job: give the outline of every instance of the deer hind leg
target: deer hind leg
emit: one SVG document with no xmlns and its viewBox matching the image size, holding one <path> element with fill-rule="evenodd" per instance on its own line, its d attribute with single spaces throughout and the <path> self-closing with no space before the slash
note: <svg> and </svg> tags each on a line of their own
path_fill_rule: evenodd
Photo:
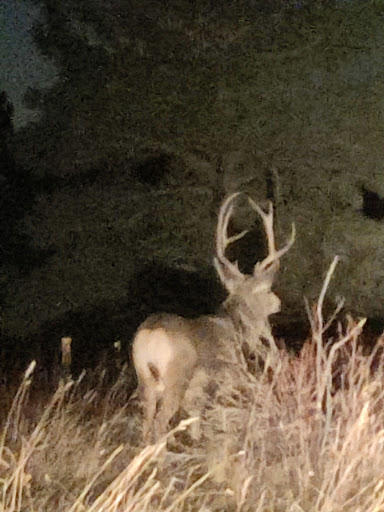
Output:
<svg viewBox="0 0 384 512">
<path fill-rule="evenodd" d="M 194 371 L 196 362 L 195 354 L 188 359 L 184 357 L 179 360 L 174 360 L 167 370 L 164 380 L 164 387 L 161 405 L 156 417 L 156 435 L 157 437 L 165 434 L 169 428 L 169 423 L 182 406 L 183 399 L 187 388 Z"/>
<path fill-rule="evenodd" d="M 162 389 L 159 372 L 156 366 L 152 363 L 148 363 L 145 374 L 146 375 L 141 377 L 141 383 L 140 383 L 143 405 L 144 410 L 143 433 L 143 438 L 145 442 L 152 442 L 156 437 L 155 427 L 156 417 L 158 411 L 161 403 Z"/>
<path fill-rule="evenodd" d="M 165 435 L 169 427 L 169 423 L 180 407 L 185 392 L 186 384 L 185 376 L 189 369 L 182 366 L 178 367 L 172 366 L 165 375 L 161 375 L 157 367 L 153 363 L 148 363 L 148 374 L 145 382 L 142 388 L 142 394 L 144 409 L 143 438 L 145 442 L 150 443 L 158 440 L 161 436 Z"/>
<path fill-rule="evenodd" d="M 145 381 L 143 382 L 142 393 L 144 409 L 143 438 L 145 442 L 149 443 L 157 441 L 160 437 L 166 434 L 171 419 L 179 409 L 185 392 L 185 374 L 189 370 L 182 365 L 179 367 L 171 365 L 169 371 L 162 375 L 157 367 L 152 363 L 148 363 Z"/>
</svg>

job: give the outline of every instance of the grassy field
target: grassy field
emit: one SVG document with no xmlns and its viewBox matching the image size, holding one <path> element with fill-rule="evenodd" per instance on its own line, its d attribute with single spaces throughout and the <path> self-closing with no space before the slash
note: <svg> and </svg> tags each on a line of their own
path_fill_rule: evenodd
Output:
<svg viewBox="0 0 384 512">
<path fill-rule="evenodd" d="M 344 321 L 323 318 L 324 295 L 332 272 L 331 267 L 317 303 L 308 309 L 312 334 L 297 355 L 282 349 L 257 377 L 239 363 L 232 377 L 220 381 L 219 373 L 212 378 L 219 384 L 207 401 L 201 389 L 199 417 L 184 419 L 156 444 L 144 446 L 141 441 L 141 416 L 137 397 L 127 398 L 125 368 L 113 385 L 105 386 L 102 368 L 75 381 L 63 379 L 54 394 L 42 388 L 32 362 L 17 390 L 3 393 L 3 409 L 9 412 L 3 419 L 0 450 L 1 510 L 8 511 L 160 511 L 333 511 L 384 511 L 383 461 L 384 457 L 384 376 L 383 337 L 379 338 L 371 352 L 363 353 L 360 341 L 365 320 L 356 321 L 347 315 Z M 331 339 L 328 331 L 331 324 L 335 327 Z"/>
</svg>

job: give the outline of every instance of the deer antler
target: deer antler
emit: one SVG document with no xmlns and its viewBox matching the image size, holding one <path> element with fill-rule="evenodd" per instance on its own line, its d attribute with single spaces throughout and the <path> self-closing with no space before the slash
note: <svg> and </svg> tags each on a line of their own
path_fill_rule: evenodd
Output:
<svg viewBox="0 0 384 512">
<path fill-rule="evenodd" d="M 234 201 L 241 193 L 237 192 L 228 197 L 223 203 L 219 212 L 216 234 L 216 255 L 214 259 L 214 264 L 220 278 L 227 290 L 232 294 L 238 285 L 249 277 L 241 273 L 236 262 L 232 262 L 225 256 L 225 252 L 232 243 L 242 238 L 247 233 L 247 229 L 234 236 L 228 236 L 228 225 L 233 212 Z M 279 260 L 290 249 L 294 242 L 295 238 L 295 225 L 292 223 L 292 232 L 287 244 L 282 248 L 276 251 L 274 231 L 274 212 L 272 203 L 268 202 L 268 211 L 266 212 L 250 198 L 248 198 L 249 203 L 262 219 L 268 243 L 268 256 L 262 261 L 255 264 L 253 276 L 257 279 L 257 284 L 265 283 L 267 287 L 272 285 L 274 275 L 279 268 Z"/>
<path fill-rule="evenodd" d="M 230 237 L 228 237 L 228 226 L 233 210 L 233 202 L 240 194 L 240 192 L 236 192 L 229 196 L 223 203 L 219 212 L 216 234 L 216 255 L 214 258 L 214 264 L 220 278 L 223 283 L 229 292 L 232 293 L 235 288 L 240 282 L 245 280 L 246 276 L 241 273 L 236 262 L 233 263 L 226 258 L 225 252 L 229 245 L 243 237 L 247 233 L 247 229 L 238 234 Z"/>
<path fill-rule="evenodd" d="M 268 201 L 268 213 L 264 212 L 249 196 L 248 201 L 252 208 L 259 214 L 262 219 L 268 243 L 268 256 L 261 262 L 256 263 L 254 270 L 254 276 L 258 277 L 271 271 L 271 277 L 273 280 L 274 273 L 279 269 L 279 260 L 292 246 L 295 240 L 296 231 L 293 223 L 291 235 L 287 243 L 284 247 L 277 251 L 275 245 L 274 226 L 273 228 L 274 218 L 273 204 Z"/>
</svg>

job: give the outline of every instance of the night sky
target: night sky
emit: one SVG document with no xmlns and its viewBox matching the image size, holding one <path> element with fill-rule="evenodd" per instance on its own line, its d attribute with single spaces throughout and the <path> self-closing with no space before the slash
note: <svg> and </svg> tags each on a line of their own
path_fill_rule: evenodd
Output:
<svg viewBox="0 0 384 512">
<path fill-rule="evenodd" d="M 1 63 L 0 76 L 0 91 L 5 91 L 15 110 L 13 121 L 16 129 L 39 118 L 39 113 L 23 106 L 23 97 L 28 87 L 43 89 L 53 85 L 57 74 L 57 70 L 52 62 L 40 54 L 33 42 L 31 30 L 35 21 L 44 19 L 42 10 L 35 5 L 27 1 L 7 0 L 0 0 L 0 59 Z"/>
</svg>

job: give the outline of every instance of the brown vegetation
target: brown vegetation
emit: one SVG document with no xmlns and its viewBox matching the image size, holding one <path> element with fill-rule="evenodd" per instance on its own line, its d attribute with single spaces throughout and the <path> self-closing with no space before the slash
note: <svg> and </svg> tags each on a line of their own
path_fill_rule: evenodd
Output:
<svg viewBox="0 0 384 512">
<path fill-rule="evenodd" d="M 335 266 L 336 260 L 329 272 L 318 303 L 311 311 L 312 334 L 297 357 L 285 350 L 274 353 L 274 372 L 265 372 L 256 379 L 245 367 L 239 369 L 235 378 L 224 377 L 220 371 L 210 378 L 220 384 L 212 390 L 205 389 L 200 399 L 205 405 L 199 418 L 185 420 L 155 444 L 143 447 L 140 442 L 140 420 L 133 400 L 125 405 L 124 379 L 119 379 L 106 396 L 95 386 L 91 389 L 83 381 L 62 383 L 44 409 L 36 401 L 32 412 L 28 396 L 33 367 L 29 369 L 15 397 L 3 429 L 0 452 L 2 496 L 1 511 L 35 510 L 80 511 L 208 511 L 377 511 L 384 510 L 384 491 L 382 473 L 384 453 L 383 433 L 384 365 L 381 338 L 370 355 L 362 355 L 358 342 L 364 320 L 356 322 L 348 318 L 345 326 L 337 324 L 338 335 L 330 345 L 325 338 L 329 322 L 323 321 L 322 308 L 326 288 Z M 194 422 L 199 422 L 201 435 L 196 441 L 187 434 Z M 342 360 L 342 375 L 335 381 L 336 362 Z"/>
</svg>

